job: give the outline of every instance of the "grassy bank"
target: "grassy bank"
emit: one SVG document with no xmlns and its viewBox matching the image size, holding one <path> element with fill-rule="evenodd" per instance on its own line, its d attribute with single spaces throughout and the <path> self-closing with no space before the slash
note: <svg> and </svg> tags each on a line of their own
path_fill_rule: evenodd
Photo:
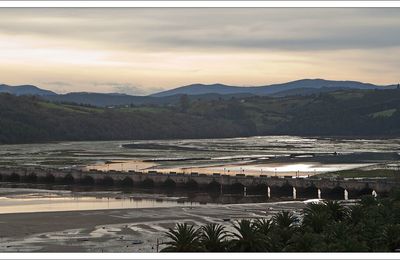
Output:
<svg viewBox="0 0 400 260">
<path fill-rule="evenodd" d="M 351 169 L 353 170 L 348 170 L 318 174 L 317 177 L 332 178 L 375 178 L 379 177 L 386 178 L 395 178 L 400 179 L 400 171 L 398 170 L 388 170 L 384 169 L 370 170 L 367 171 L 363 170 Z"/>
</svg>

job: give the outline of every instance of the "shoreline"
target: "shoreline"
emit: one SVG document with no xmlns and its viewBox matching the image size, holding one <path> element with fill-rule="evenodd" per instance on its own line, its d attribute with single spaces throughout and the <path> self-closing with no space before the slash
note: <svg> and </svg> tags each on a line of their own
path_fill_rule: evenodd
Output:
<svg viewBox="0 0 400 260">
<path fill-rule="evenodd" d="M 298 214 L 304 206 L 305 202 L 296 202 L 292 202 L 237 204 L 217 205 L 181 206 L 162 208 L 120 209 L 101 210 L 30 213 L 20 213 L 0 214 L 0 228 L 3 235 L 0 240 L 0 252 L 7 252 L 132 252 L 155 252 L 156 244 L 158 239 L 163 240 L 165 231 L 175 226 L 177 221 L 186 222 L 191 224 L 200 225 L 210 222 L 224 224 L 229 229 L 236 220 L 246 218 L 267 218 L 282 210 L 290 210 Z"/>
</svg>

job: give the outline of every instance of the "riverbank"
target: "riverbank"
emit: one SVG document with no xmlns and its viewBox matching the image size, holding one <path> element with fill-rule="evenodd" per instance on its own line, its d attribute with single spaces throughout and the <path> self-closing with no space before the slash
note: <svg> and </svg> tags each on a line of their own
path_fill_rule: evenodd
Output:
<svg viewBox="0 0 400 260">
<path fill-rule="evenodd" d="M 211 222 L 222 223 L 230 227 L 233 222 L 239 219 L 268 217 L 282 210 L 289 210 L 298 215 L 305 204 L 298 201 L 283 202 L 248 204 L 194 206 L 159 208 L 126 209 L 108 210 L 76 211 L 31 213 L 7 214 L 0 214 L 0 228 L 1 232 L 0 247 L 0 252 L 157 252 L 157 244 L 165 240 L 163 233 L 180 221 L 200 225 Z"/>
</svg>

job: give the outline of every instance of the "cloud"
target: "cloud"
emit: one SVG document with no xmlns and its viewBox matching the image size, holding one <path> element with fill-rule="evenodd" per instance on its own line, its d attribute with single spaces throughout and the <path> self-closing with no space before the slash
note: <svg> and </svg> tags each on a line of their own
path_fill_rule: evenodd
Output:
<svg viewBox="0 0 400 260">
<path fill-rule="evenodd" d="M 70 92 L 67 90 L 73 86 L 74 85 L 68 82 L 58 81 L 52 81 L 48 82 L 44 81 L 45 82 L 40 82 L 40 85 L 49 86 L 51 86 L 51 89 L 57 93 L 65 93 Z"/>
<path fill-rule="evenodd" d="M 49 82 L 43 82 L 44 84 L 51 85 L 59 87 L 70 87 L 71 85 L 71 84 L 67 82 L 57 81 L 53 81 Z"/>
<path fill-rule="evenodd" d="M 103 82 L 99 83 L 99 82 L 92 83 L 92 84 L 94 88 L 106 89 L 113 93 L 121 93 L 131 95 L 147 95 L 156 92 L 161 91 L 161 89 L 155 88 L 157 89 L 151 88 L 152 89 L 146 88 L 142 87 L 144 86 L 137 85 L 130 83 L 110 82 Z"/>
<path fill-rule="evenodd" d="M 147 91 L 141 86 L 137 86 L 130 83 L 103 83 L 102 85 L 108 86 L 112 88 L 114 92 L 119 93 L 123 93 L 131 95 L 143 95 L 147 94 Z"/>
<path fill-rule="evenodd" d="M 88 47 L 107 48 L 120 48 L 136 51 L 140 49 L 158 51 L 173 50 L 177 51 L 190 50 L 217 51 L 233 49 L 240 49 L 249 50 L 256 49 L 296 51 L 306 50 L 365 49 L 400 46 L 400 9 L 361 9 L 329 8 L 295 9 L 291 8 L 283 9 L 266 8 L 254 9 L 189 9 L 185 8 L 173 9 L 134 9 L 43 9 L 39 12 L 33 12 L 29 10 L 0 10 L 0 32 L 17 35 L 29 35 L 39 37 L 46 37 L 57 43 L 64 41 L 68 44 L 84 45 Z"/>
<path fill-rule="evenodd" d="M 305 78 L 323 78 L 367 81 L 379 84 L 389 84 L 398 81 L 398 73 L 400 49 L 400 8 L 201 8 L 38 8 L 0 8 L 0 73 L 2 80 L 14 84 L 36 84 L 58 92 L 77 91 L 102 92 L 120 92 L 137 95 L 152 93 L 160 90 L 198 82 L 203 83 L 213 83 L 218 82 L 233 85 L 261 85 Z"/>
</svg>

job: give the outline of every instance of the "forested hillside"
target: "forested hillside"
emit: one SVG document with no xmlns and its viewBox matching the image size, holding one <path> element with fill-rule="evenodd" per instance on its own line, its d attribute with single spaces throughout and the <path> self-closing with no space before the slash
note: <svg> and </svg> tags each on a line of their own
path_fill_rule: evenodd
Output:
<svg viewBox="0 0 400 260">
<path fill-rule="evenodd" d="M 277 134 L 309 135 L 358 136 L 400 136 L 400 90 L 348 90 L 304 96 L 295 96 L 278 98 L 266 97 L 254 97 L 213 100 L 195 100 L 182 96 L 181 101 L 174 105 L 154 106 L 128 106 L 113 108 L 102 108 L 69 104 L 56 104 L 31 96 L 15 96 L 8 94 L 0 94 L 0 143 L 23 143 L 68 140 L 101 140 L 134 139 L 191 138 L 226 137 Z"/>
<path fill-rule="evenodd" d="M 248 135 L 255 133 L 243 126 L 230 120 L 218 119 L 208 119 L 186 114 L 169 109 L 146 107 L 110 109 L 64 104 L 56 104 L 41 100 L 37 97 L 25 96 L 18 97 L 2 93 L 0 97 L 0 143 L 19 143 L 40 142 L 62 140 L 105 140 L 128 139 L 197 138 L 202 138 L 212 136 L 218 137 Z"/>
</svg>

